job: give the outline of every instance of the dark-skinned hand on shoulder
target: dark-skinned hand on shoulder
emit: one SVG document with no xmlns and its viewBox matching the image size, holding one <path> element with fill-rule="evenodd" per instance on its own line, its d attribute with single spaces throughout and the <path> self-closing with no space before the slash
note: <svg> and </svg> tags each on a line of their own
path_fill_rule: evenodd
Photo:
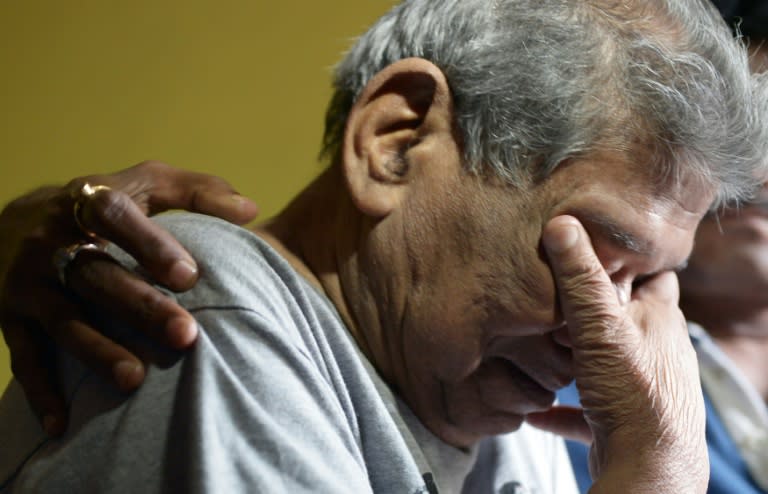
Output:
<svg viewBox="0 0 768 494">
<path fill-rule="evenodd" d="M 138 388 L 144 377 L 144 366 L 141 360 L 125 347 L 103 335 L 90 319 L 86 307 L 98 307 L 167 346 L 178 349 L 188 348 L 195 340 L 198 331 L 192 316 L 145 280 L 122 268 L 102 248 L 112 242 L 134 257 L 150 279 L 174 291 L 183 291 L 193 287 L 198 276 L 196 263 L 182 245 L 148 217 L 172 209 L 180 209 L 216 216 L 237 224 L 249 223 L 259 213 L 256 205 L 236 192 L 226 181 L 213 176 L 181 170 L 157 161 L 148 161 L 112 174 L 79 177 L 62 187 L 43 187 L 12 201 L 0 213 L 0 316 L 0 326 L 10 351 L 12 372 L 24 390 L 30 405 L 40 418 L 47 433 L 58 436 L 65 429 L 67 418 L 63 397 L 55 383 L 53 348 L 59 345 L 126 392 Z"/>
</svg>

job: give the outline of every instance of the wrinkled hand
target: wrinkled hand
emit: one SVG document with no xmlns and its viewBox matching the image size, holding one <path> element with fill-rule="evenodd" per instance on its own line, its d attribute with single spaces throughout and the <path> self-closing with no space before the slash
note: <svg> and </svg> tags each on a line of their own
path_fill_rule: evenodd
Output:
<svg viewBox="0 0 768 494">
<path fill-rule="evenodd" d="M 228 183 L 216 177 L 179 170 L 159 162 L 145 162 L 110 175 L 99 175 L 77 178 L 64 187 L 48 187 L 36 190 L 8 204 L 0 215 L 0 317 L 4 337 L 10 350 L 12 370 L 48 433 L 54 435 L 61 433 L 66 425 L 65 408 L 52 374 L 52 342 L 60 346 L 115 383 L 120 390 L 129 391 L 140 385 L 145 373 L 141 361 L 127 349 L 105 337 L 90 323 L 86 314 L 88 307 L 98 307 L 171 347 L 184 348 L 195 340 L 197 330 L 193 318 L 183 309 L 144 281 L 123 269 L 106 254 L 98 251 L 82 251 L 66 269 L 67 287 L 62 286 L 51 261 L 55 250 L 88 239 L 76 223 L 73 214 L 74 198 L 85 183 L 110 186 L 112 190 L 101 190 L 83 203 L 80 217 L 84 227 L 105 241 L 113 242 L 132 255 L 155 281 L 177 292 L 189 289 L 198 280 L 196 263 L 176 239 L 146 217 L 171 209 L 183 209 L 217 216 L 238 224 L 252 220 L 258 212 L 254 204 L 236 193 Z"/>
<path fill-rule="evenodd" d="M 543 240 L 556 281 L 573 351 L 575 378 L 584 409 L 583 416 L 593 439 L 590 455 L 590 469 L 595 482 L 592 492 L 705 492 L 709 472 L 705 440 L 705 414 L 695 354 L 688 337 L 684 318 L 677 306 L 678 288 L 675 275 L 670 272 L 658 274 L 634 289 L 631 300 L 624 306 L 620 303 L 613 286 L 595 254 L 587 233 L 575 218 L 562 216 L 553 219 L 544 229 Z M 564 407 L 532 418 L 531 423 L 559 432 L 576 430 L 581 419 L 573 410 Z"/>
</svg>

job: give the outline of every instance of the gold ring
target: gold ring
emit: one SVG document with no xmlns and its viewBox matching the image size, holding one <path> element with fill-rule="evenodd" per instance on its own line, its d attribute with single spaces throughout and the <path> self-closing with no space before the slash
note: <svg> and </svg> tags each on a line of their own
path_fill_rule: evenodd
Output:
<svg viewBox="0 0 768 494">
<path fill-rule="evenodd" d="M 91 242 L 79 242 L 69 246 L 60 248 L 54 252 L 52 261 L 58 275 L 59 280 L 65 288 L 67 285 L 66 271 L 68 267 L 83 250 L 90 250 L 103 251 L 104 247 L 101 245 Z"/>
<path fill-rule="evenodd" d="M 80 230 L 87 236 L 91 238 L 96 238 L 97 234 L 85 227 L 81 217 L 84 204 L 85 201 L 94 197 L 98 192 L 111 190 L 110 186 L 102 185 L 97 185 L 93 186 L 86 181 L 81 188 L 77 192 L 72 194 L 74 199 L 73 214 L 75 222 Z"/>
</svg>

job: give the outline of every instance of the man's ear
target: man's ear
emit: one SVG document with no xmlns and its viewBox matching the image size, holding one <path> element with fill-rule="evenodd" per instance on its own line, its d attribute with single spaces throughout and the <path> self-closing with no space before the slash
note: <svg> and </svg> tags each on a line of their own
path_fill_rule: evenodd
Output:
<svg viewBox="0 0 768 494">
<path fill-rule="evenodd" d="M 421 165 L 410 158 L 409 151 L 433 134 L 441 132 L 452 133 L 452 101 L 448 84 L 443 72 L 429 61 L 418 58 L 407 58 L 391 64 L 374 76 L 363 90 L 353 106 L 347 120 L 342 151 L 342 167 L 353 202 L 362 213 L 372 217 L 384 217 L 400 204 L 415 173 L 413 168 Z"/>
</svg>

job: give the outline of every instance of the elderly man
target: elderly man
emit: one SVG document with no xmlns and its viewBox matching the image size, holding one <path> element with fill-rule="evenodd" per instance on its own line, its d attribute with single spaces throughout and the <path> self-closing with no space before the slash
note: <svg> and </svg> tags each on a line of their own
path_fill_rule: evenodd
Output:
<svg viewBox="0 0 768 494">
<path fill-rule="evenodd" d="M 163 222 L 201 263 L 202 278 L 193 290 L 175 297 L 196 319 L 202 331 L 193 350 L 184 356 L 155 354 L 142 387 L 129 398 L 109 392 L 102 381 L 70 361 L 62 369 L 71 399 L 71 428 L 60 441 L 45 441 L 22 426 L 32 418 L 15 386 L 2 400 L 2 435 L 19 446 L 1 462 L 6 484 L 20 490 L 217 490 L 343 492 L 572 492 L 575 488 L 561 441 L 528 427 L 527 422 L 561 432 L 579 426 L 565 410 L 551 409 L 555 391 L 575 377 L 584 394 L 585 414 L 594 438 L 595 492 L 690 492 L 704 490 L 708 472 L 696 361 L 678 308 L 674 269 L 686 261 L 697 224 L 712 202 L 735 198 L 749 190 L 765 156 L 766 88 L 750 80 L 746 58 L 715 13 L 697 1 L 580 2 L 576 3 L 469 0 L 435 2 L 414 0 L 395 7 L 359 40 L 337 70 L 336 92 L 328 112 L 325 147 L 331 166 L 273 220 L 251 233 L 202 216 L 174 216 Z M 110 193 L 82 188 L 91 201 Z"/>
</svg>

